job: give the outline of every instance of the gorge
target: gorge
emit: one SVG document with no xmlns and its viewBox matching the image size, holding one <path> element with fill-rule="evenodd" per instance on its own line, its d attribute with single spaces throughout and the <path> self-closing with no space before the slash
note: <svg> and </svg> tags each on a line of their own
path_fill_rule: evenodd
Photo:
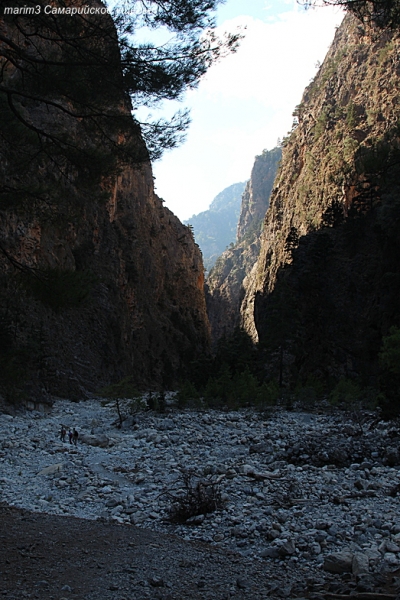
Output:
<svg viewBox="0 0 400 600">
<path fill-rule="evenodd" d="M 175 144 L 170 125 L 140 124 L 131 114 L 146 96 L 179 97 L 179 86 L 190 87 L 211 62 L 160 64 L 158 49 L 119 44 L 113 19 L 41 20 L 14 14 L 0 20 L 0 532 L 1 592 L 4 599 L 167 600 L 385 598 L 398 599 L 400 587 L 400 426 L 381 410 L 399 407 L 400 289 L 399 114 L 400 40 L 398 31 L 346 15 L 324 62 L 294 111 L 294 127 L 279 147 L 258 155 L 242 198 L 236 241 L 222 253 L 205 280 L 204 264 L 191 227 L 180 222 L 154 192 L 151 156 L 160 150 L 147 132 L 159 133 L 167 148 Z M 189 58 L 207 51 L 195 34 L 210 24 L 205 15 L 215 1 L 173 2 L 159 0 L 140 4 L 156 7 L 152 24 L 171 26 L 185 42 Z M 64 433 L 78 428 L 74 445 Z M 80 0 L 67 0 L 67 7 L 81 6 Z M 90 0 L 90 7 L 104 7 L 100 1 Z"/>
<path fill-rule="evenodd" d="M 204 267 L 190 227 L 181 224 L 155 195 L 148 153 L 138 126 L 129 116 L 129 100 L 117 89 L 120 75 L 114 75 L 113 86 L 104 91 L 93 78 L 85 81 L 87 97 L 97 93 L 97 106 L 107 105 L 118 125 L 118 131 L 107 132 L 109 148 L 114 147 L 113 165 L 97 151 L 83 171 L 65 149 L 72 141 L 66 137 L 61 155 L 54 161 L 40 138 L 39 159 L 33 159 L 38 143 L 28 136 L 19 148 L 10 142 L 25 122 L 36 132 L 47 128 L 52 143 L 68 129 L 89 157 L 100 134 L 72 116 L 79 104 L 66 110 L 65 90 L 41 103 L 33 79 L 26 90 L 3 45 L 3 80 L 13 88 L 11 102 L 3 106 L 3 177 L 1 222 L 1 395 L 11 398 L 63 396 L 81 398 L 105 385 L 123 380 L 141 389 L 173 389 L 190 374 L 190 365 L 210 355 L 211 342 L 230 335 L 239 327 L 262 349 L 264 366 L 258 374 L 262 381 L 277 379 L 288 388 L 312 378 L 326 382 L 349 378 L 375 388 L 380 378 L 379 355 L 383 339 L 399 321 L 398 215 L 397 188 L 398 140 L 398 33 L 348 15 L 338 30 L 328 55 L 294 111 L 294 127 L 281 146 L 257 157 L 243 197 L 236 242 L 225 250 L 208 276 L 204 293 Z M 15 19 L 10 17 L 2 26 L 10 47 L 18 40 Z M 58 185 L 55 168 L 71 172 Z M 37 46 L 42 53 L 54 50 L 40 39 Z M 35 51 L 18 56 L 29 64 Z M 21 153 L 30 163 L 22 170 Z M 111 42 L 111 56 L 120 61 Z M 124 148 L 129 147 L 130 159 L 123 157 Z M 44 180 L 52 187 L 41 188 Z M 90 77 L 83 67 L 81 76 Z"/>
</svg>

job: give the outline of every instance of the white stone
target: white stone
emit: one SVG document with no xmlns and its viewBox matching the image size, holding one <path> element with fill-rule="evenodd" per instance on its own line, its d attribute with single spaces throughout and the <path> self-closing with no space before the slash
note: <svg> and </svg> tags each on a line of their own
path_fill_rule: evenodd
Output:
<svg viewBox="0 0 400 600">
<path fill-rule="evenodd" d="M 63 467 L 63 463 L 57 463 L 46 467 L 39 472 L 38 475 L 42 476 L 43 475 L 48 475 L 56 473 L 61 471 Z"/>
</svg>

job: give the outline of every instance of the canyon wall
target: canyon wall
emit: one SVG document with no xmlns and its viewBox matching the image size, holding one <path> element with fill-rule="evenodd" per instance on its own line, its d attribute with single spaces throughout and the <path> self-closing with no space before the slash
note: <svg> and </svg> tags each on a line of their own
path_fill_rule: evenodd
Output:
<svg viewBox="0 0 400 600">
<path fill-rule="evenodd" d="M 294 111 L 298 124 L 284 141 L 283 156 L 264 223 L 260 254 L 241 307 L 242 319 L 248 332 L 273 354 L 283 353 L 285 365 L 292 378 L 316 376 L 325 379 L 331 377 L 362 377 L 372 385 L 377 375 L 378 354 L 382 339 L 392 325 L 400 323 L 400 267 L 398 259 L 400 255 L 400 198 L 399 193 L 400 39 L 399 34 L 365 25 L 348 14 L 339 28 L 325 60 L 315 78 L 305 90 L 301 103 Z"/>
<path fill-rule="evenodd" d="M 269 204 L 269 199 L 281 155 L 281 150 L 277 148 L 270 151 L 264 151 L 261 155 L 256 157 L 252 170 L 250 179 L 247 183 L 242 198 L 241 210 L 238 223 L 236 243 L 227 248 L 217 260 L 207 279 L 206 286 L 207 305 L 214 343 L 223 336 L 228 336 L 241 324 L 240 317 L 240 306 L 246 292 L 248 277 L 257 260 L 260 248 L 260 239 L 263 220 Z"/>
<path fill-rule="evenodd" d="M 184 225 L 165 207 L 154 192 L 152 171 L 139 127 L 130 116 L 129 100 L 118 91 L 119 71 L 109 73 L 116 85 L 102 82 L 89 64 L 82 73 L 82 94 L 87 94 L 87 105 L 68 103 L 53 91 L 37 90 L 35 81 L 19 82 L 19 73 L 9 62 L 4 44 L 2 49 L 3 83 L 22 92 L 12 95 L 12 105 L 1 99 L 3 137 L 1 141 L 0 242 L 0 395 L 15 401 L 38 401 L 53 395 L 79 399 L 107 384 L 129 377 L 133 385 L 154 389 L 169 388 L 184 374 L 190 361 L 209 349 L 210 335 L 204 296 L 204 272 L 201 254 L 190 229 Z M 10 38 L 35 59 L 35 50 L 23 48 L 11 17 L 8 22 L 1 23 L 3 39 Z M 64 50 L 61 43 L 56 50 L 34 32 L 32 37 L 43 56 L 49 51 L 61 62 Z M 111 51 L 118 57 L 112 30 L 104 49 L 108 59 Z M 120 153 L 121 145 L 129 138 L 129 148 Z M 79 85 L 79 71 L 75 67 L 75 85 Z M 94 111 L 90 92 L 96 92 Z M 76 119 L 77 110 L 88 112 Z M 113 166 L 103 173 L 102 164 Z M 111 122 L 114 128 L 111 133 L 106 129 Z M 29 86 L 29 97 L 23 84 Z"/>
</svg>

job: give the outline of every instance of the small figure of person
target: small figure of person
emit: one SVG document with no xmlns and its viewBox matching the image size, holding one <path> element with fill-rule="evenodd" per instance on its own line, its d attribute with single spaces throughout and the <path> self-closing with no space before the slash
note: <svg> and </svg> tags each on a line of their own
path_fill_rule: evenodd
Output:
<svg viewBox="0 0 400 600">
<path fill-rule="evenodd" d="M 72 444 L 73 434 L 70 428 L 68 432 L 69 443 Z"/>
<path fill-rule="evenodd" d="M 74 427 L 73 430 L 73 442 L 76 447 L 77 444 L 79 435 L 76 429 Z"/>
<path fill-rule="evenodd" d="M 65 442 L 66 430 L 64 426 L 62 424 L 60 434 L 60 438 L 62 442 Z"/>
</svg>

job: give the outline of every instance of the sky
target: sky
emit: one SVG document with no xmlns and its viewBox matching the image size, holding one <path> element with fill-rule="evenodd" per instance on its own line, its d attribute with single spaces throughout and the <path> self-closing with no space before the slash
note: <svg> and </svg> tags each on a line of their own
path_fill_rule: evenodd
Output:
<svg viewBox="0 0 400 600">
<path fill-rule="evenodd" d="M 303 91 L 317 71 L 317 63 L 322 62 L 343 16 L 338 8 L 325 7 L 306 11 L 294 0 L 229 0 L 217 10 L 217 23 L 221 31 L 234 31 L 237 26 L 246 26 L 245 37 L 236 53 L 225 58 L 211 68 L 196 90 L 187 91 L 182 103 L 171 103 L 163 109 L 169 115 L 181 108 L 190 108 L 192 121 L 184 145 L 165 153 L 162 159 L 153 164 L 156 192 L 165 201 L 165 205 L 183 221 L 207 209 L 216 195 L 229 185 L 249 179 L 255 156 L 275 147 L 279 138 L 283 138 L 292 127 L 294 107 L 300 103 Z"/>
</svg>

